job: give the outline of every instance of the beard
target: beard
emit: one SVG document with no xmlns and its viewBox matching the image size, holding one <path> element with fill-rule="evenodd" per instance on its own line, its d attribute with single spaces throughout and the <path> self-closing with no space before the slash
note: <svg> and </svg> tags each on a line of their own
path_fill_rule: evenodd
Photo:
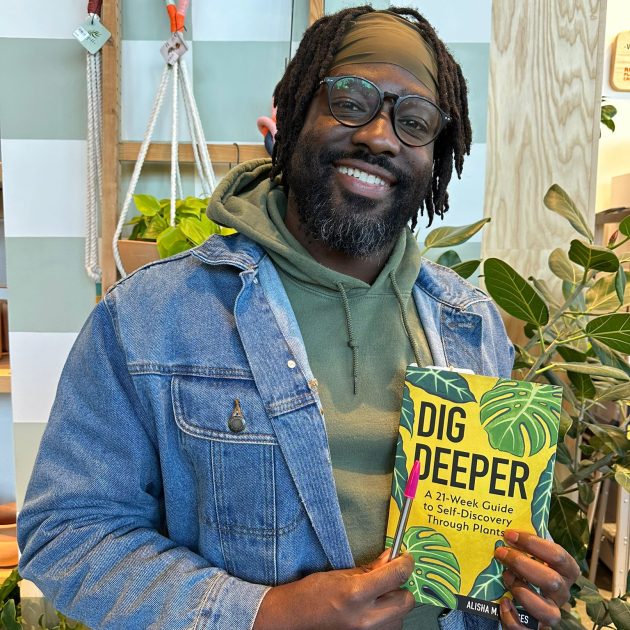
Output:
<svg viewBox="0 0 630 630">
<path fill-rule="evenodd" d="M 326 149 L 316 152 L 308 137 L 303 137 L 293 155 L 288 182 L 295 201 L 301 226 L 309 238 L 322 243 L 330 249 L 358 258 L 368 258 L 391 247 L 421 206 L 431 183 L 432 172 L 430 167 L 413 177 L 402 171 L 385 155 L 374 155 L 365 151 L 343 152 Z M 333 181 L 336 175 L 335 163 L 343 158 L 360 160 L 387 170 L 397 179 L 387 200 L 372 199 L 337 188 L 337 200 L 333 190 Z"/>
</svg>

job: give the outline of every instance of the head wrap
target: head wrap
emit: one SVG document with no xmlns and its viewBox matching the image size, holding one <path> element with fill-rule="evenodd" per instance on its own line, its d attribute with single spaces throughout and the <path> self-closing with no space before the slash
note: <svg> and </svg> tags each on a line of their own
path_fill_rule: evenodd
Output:
<svg viewBox="0 0 630 630">
<path fill-rule="evenodd" d="M 408 71 L 435 95 L 437 94 L 437 64 L 434 52 L 413 23 L 396 14 L 386 11 L 374 11 L 362 15 L 352 22 L 343 39 L 334 57 L 329 70 L 348 64 L 369 63 L 385 63 L 397 65 Z"/>
</svg>

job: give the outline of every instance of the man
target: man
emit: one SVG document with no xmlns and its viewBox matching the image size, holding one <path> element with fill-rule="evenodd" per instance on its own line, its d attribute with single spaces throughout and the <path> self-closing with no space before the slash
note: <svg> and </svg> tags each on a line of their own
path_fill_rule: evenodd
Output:
<svg viewBox="0 0 630 630">
<path fill-rule="evenodd" d="M 414 605 L 413 596 L 400 588 L 413 568 L 407 554 L 388 562 L 382 551 L 405 366 L 410 363 L 464 366 L 481 373 L 509 376 L 513 355 L 498 314 L 486 296 L 453 273 L 421 259 L 408 225 L 423 206 L 430 219 L 448 208 L 446 189 L 454 165 L 459 173 L 471 140 L 464 81 L 459 68 L 427 22 L 413 10 L 378 12 L 363 6 L 326 17 L 310 28 L 275 92 L 278 126 L 273 165 L 264 160 L 242 165 L 226 176 L 210 202 L 209 215 L 240 232 L 231 238 L 212 238 L 194 251 L 148 266 L 117 285 L 94 310 L 69 357 L 20 519 L 21 569 L 66 613 L 95 627 L 149 628 L 401 628 L 455 628 L 496 626 L 483 618 Z M 556 544 L 524 533 L 506 532 L 507 549 L 496 554 L 506 567 L 505 580 L 518 602 L 546 624 L 555 622 L 578 570 L 572 558 Z M 510 630 L 523 627 L 508 599 L 501 604 L 502 625 Z"/>
</svg>

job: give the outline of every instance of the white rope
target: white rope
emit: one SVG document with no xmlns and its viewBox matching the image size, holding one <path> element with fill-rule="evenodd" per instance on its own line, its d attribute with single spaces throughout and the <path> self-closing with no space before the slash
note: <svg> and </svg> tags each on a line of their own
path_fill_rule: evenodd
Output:
<svg viewBox="0 0 630 630">
<path fill-rule="evenodd" d="M 113 252 L 117 268 L 123 278 L 127 275 L 124 269 L 120 256 L 118 244 L 132 199 L 152 137 L 157 119 L 161 108 L 169 77 L 172 67 L 166 63 L 162 76 L 154 101 L 153 107 L 142 144 L 125 198 L 113 240 Z"/>
<path fill-rule="evenodd" d="M 202 167 L 202 171 L 200 177 L 205 177 L 207 181 L 209 192 L 213 192 L 216 186 L 216 178 L 212 166 L 208 152 L 207 145 L 195 99 L 191 89 L 186 64 L 182 59 L 181 66 L 181 73 L 185 90 L 184 98 L 188 100 L 192 115 L 194 132 L 191 128 L 191 135 L 198 145 Z"/>
<path fill-rule="evenodd" d="M 87 74 L 87 137 L 86 141 L 87 149 L 87 178 L 86 201 L 86 234 L 84 251 L 86 272 L 92 281 L 99 282 L 101 278 L 101 269 L 99 263 L 98 240 L 98 216 L 101 203 L 102 182 L 101 161 L 101 125 L 102 121 L 101 108 L 101 54 L 99 50 L 96 54 L 88 53 L 86 66 Z"/>
<path fill-rule="evenodd" d="M 176 211 L 177 189 L 178 155 L 177 121 L 178 115 L 178 79 L 179 61 L 173 64 L 173 89 L 172 112 L 172 129 L 171 152 L 171 166 L 170 189 L 170 226 L 175 227 Z"/>
<path fill-rule="evenodd" d="M 177 191 L 182 199 L 183 193 L 178 160 L 178 88 L 180 86 L 189 129 L 196 168 L 204 194 L 209 196 L 216 186 L 216 179 L 210 159 L 201 121 L 189 80 L 185 61 L 181 58 L 172 65 L 166 64 L 154 101 L 153 107 L 144 137 L 124 201 L 113 240 L 113 252 L 117 268 L 123 278 L 127 276 L 120 258 L 118 242 L 122 233 L 131 201 L 143 166 L 162 104 L 171 71 L 173 76 L 171 142 L 170 201 L 170 225 L 174 227 L 176 220 L 176 209 Z"/>
</svg>

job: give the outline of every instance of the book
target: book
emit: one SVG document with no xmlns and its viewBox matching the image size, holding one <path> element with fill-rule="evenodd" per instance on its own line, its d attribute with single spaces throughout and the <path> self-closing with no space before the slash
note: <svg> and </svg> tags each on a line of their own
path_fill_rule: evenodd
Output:
<svg viewBox="0 0 630 630">
<path fill-rule="evenodd" d="M 406 372 L 385 546 L 391 548 L 403 506 L 405 485 L 414 461 L 420 460 L 419 482 L 404 534 L 401 552 L 409 551 L 415 558 L 415 570 L 405 586 L 420 603 L 480 614 L 495 619 L 499 618 L 498 602 L 507 592 L 502 580 L 503 565 L 494 558 L 494 547 L 504 545 L 504 529 L 522 530 L 546 537 L 562 396 L 562 388 L 550 385 L 470 374 L 444 369 L 409 366 Z M 537 628 L 537 621 L 523 611 L 519 611 L 523 626 Z"/>
</svg>

